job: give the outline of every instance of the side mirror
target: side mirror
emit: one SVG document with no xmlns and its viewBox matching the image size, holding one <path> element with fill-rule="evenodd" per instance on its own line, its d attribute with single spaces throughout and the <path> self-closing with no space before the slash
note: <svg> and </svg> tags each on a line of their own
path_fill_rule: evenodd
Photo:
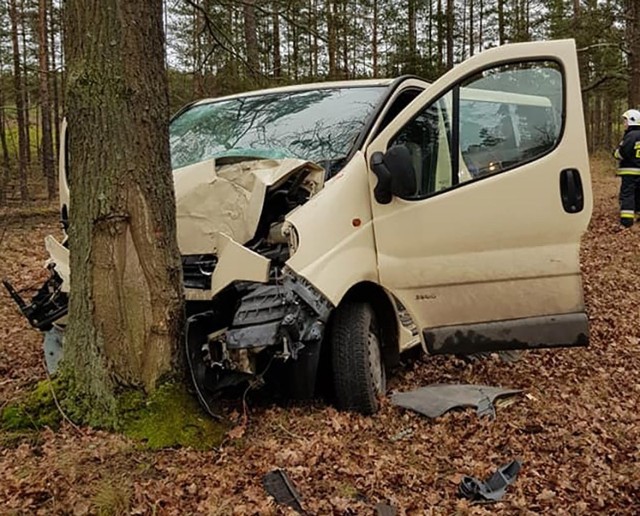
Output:
<svg viewBox="0 0 640 516">
<path fill-rule="evenodd" d="M 392 146 L 386 153 L 377 152 L 372 155 L 371 160 L 371 168 L 378 178 L 378 182 L 374 190 L 374 196 L 377 202 L 381 204 L 386 204 L 390 203 L 393 195 L 400 197 L 407 197 L 415 194 L 417 187 L 417 180 L 412 158 L 409 149 L 403 145 Z"/>
</svg>

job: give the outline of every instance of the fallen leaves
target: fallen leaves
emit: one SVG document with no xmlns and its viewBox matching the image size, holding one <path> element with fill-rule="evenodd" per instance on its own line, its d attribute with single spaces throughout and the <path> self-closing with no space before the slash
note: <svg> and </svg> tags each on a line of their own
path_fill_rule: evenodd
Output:
<svg viewBox="0 0 640 516">
<path fill-rule="evenodd" d="M 513 364 L 491 359 L 467 364 L 452 357 L 428 357 L 406 362 L 391 382 L 394 389 L 405 390 L 433 383 L 459 382 L 509 386 L 525 391 L 512 405 L 498 405 L 496 421 L 479 420 L 473 410 L 452 412 L 432 421 L 384 403 L 380 413 L 372 417 L 341 413 L 328 406 L 252 406 L 249 397 L 249 420 L 233 428 L 221 449 L 200 452 L 186 449 L 145 452 L 122 437 L 86 429 L 78 436 L 64 426 L 59 432 L 43 431 L 36 439 L 0 449 L 0 504 L 6 512 L 37 514 L 96 514 L 101 506 L 128 507 L 128 514 L 293 514 L 289 509 L 276 506 L 260 484 L 264 475 L 277 467 L 285 468 L 310 514 L 371 514 L 378 502 L 394 505 L 400 515 L 499 514 L 640 514 L 640 384 L 634 378 L 640 367 L 640 287 L 640 225 L 626 232 L 614 232 L 617 223 L 616 180 L 598 172 L 600 165 L 593 164 L 595 203 L 593 219 L 583 244 L 582 262 L 591 328 L 590 348 L 530 352 Z M 43 378 L 40 336 L 23 321 L 5 293 L 0 291 L 0 400 L 12 399 L 29 383 Z M 20 289 L 44 279 L 44 235 L 58 230 L 55 215 L 11 219 L 0 247 L 0 276 L 9 276 Z M 524 468 L 500 504 L 477 507 L 455 497 L 457 484 L 464 473 L 484 478 L 498 466 L 518 456 Z"/>
</svg>

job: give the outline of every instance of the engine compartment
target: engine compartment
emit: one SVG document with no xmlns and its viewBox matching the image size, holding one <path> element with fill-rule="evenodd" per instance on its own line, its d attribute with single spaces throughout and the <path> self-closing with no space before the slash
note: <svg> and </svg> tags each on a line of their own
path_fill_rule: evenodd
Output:
<svg viewBox="0 0 640 516">
<path fill-rule="evenodd" d="M 314 193 L 306 181 L 312 170 L 303 169 L 266 190 L 263 208 L 253 237 L 243 247 L 270 260 L 267 282 L 234 281 L 203 307 L 203 311 L 191 314 L 186 323 L 186 352 L 193 380 L 201 403 L 213 415 L 213 401 L 228 388 L 260 379 L 275 361 L 283 363 L 297 360 L 303 355 L 316 359 L 327 321 L 333 307 L 314 287 L 287 267 L 286 262 L 295 251 L 296 241 L 295 229 L 287 225 L 285 218 L 289 213 L 309 200 Z M 215 271 L 218 259 L 213 255 L 183 256 L 183 267 L 185 274 L 185 286 L 198 284 L 211 289 L 211 276 Z M 314 384 L 313 372 L 308 385 Z"/>
</svg>

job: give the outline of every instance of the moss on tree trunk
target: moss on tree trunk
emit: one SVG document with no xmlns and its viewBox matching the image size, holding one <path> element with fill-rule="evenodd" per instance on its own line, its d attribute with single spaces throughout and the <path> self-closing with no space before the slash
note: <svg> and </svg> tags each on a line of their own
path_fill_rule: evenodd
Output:
<svg viewBox="0 0 640 516">
<path fill-rule="evenodd" d="M 161 1 L 97 0 L 67 0 L 65 7 L 65 49 L 67 69 L 68 171 L 71 192 L 70 211 L 70 263 L 72 271 L 68 330 L 66 334 L 64 374 L 87 420 L 105 426 L 115 426 L 118 415 L 118 392 L 122 387 L 152 392 L 163 378 L 177 371 L 177 345 L 182 327 L 183 311 L 180 258 L 176 238 L 175 207 L 168 141 L 168 100 Z"/>
</svg>

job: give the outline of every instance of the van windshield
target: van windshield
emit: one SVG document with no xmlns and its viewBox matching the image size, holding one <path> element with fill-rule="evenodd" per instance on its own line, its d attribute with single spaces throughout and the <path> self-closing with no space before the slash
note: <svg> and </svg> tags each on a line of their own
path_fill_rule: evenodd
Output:
<svg viewBox="0 0 640 516">
<path fill-rule="evenodd" d="M 187 110 L 172 120 L 170 127 L 170 140 L 172 165 L 174 169 L 212 158 L 240 156 L 276 159 L 290 157 L 306 159 L 326 166 L 345 157 L 349 153 L 368 117 L 374 109 L 385 90 L 385 86 L 324 89 L 250 96 L 197 105 Z"/>
</svg>

